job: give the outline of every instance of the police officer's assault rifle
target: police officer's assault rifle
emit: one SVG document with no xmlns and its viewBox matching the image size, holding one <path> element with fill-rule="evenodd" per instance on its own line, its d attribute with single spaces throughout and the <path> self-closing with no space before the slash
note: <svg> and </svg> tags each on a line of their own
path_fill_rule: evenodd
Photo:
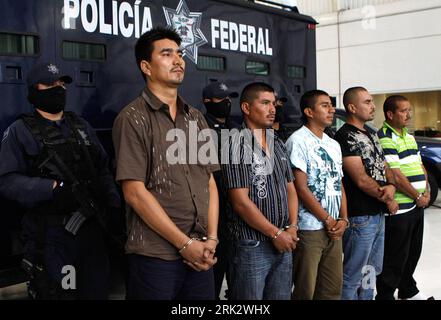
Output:
<svg viewBox="0 0 441 320">
<path fill-rule="evenodd" d="M 66 165 L 60 157 L 56 152 L 56 150 L 49 150 L 49 154 L 54 160 L 56 165 L 61 172 L 61 176 L 65 177 L 68 181 L 72 182 L 70 186 L 73 196 L 79 205 L 79 209 L 75 211 L 65 225 L 65 229 L 71 233 L 76 235 L 78 231 L 84 222 L 88 219 L 92 217 L 96 218 L 98 222 L 101 226 L 105 228 L 105 223 L 102 219 L 101 213 L 98 204 L 85 193 L 82 187 L 84 187 Z"/>
</svg>

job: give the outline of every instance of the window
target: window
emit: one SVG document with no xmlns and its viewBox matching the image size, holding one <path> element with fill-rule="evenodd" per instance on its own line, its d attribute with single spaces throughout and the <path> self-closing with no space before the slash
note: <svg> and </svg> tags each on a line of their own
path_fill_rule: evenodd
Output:
<svg viewBox="0 0 441 320">
<path fill-rule="evenodd" d="M 247 61 L 246 64 L 246 71 L 248 74 L 263 75 L 268 75 L 269 73 L 269 63 L 260 62 L 254 61 Z"/>
<path fill-rule="evenodd" d="M 22 74 L 22 70 L 20 66 L 5 66 L 4 71 L 4 79 L 6 79 L 8 81 L 19 81 L 23 79 Z"/>
<path fill-rule="evenodd" d="M 411 92 L 400 93 L 398 92 L 373 95 L 374 102 L 377 107 L 374 122 L 377 127 L 382 127 L 384 119 L 384 115 L 381 107 L 381 112 L 378 111 L 379 107 L 377 106 L 383 106 L 384 102 L 389 95 L 401 95 L 407 98 L 411 105 L 411 118 L 407 125 L 410 133 L 416 136 L 431 137 L 441 138 L 441 93 L 440 89 L 435 91 Z"/>
<path fill-rule="evenodd" d="M 294 85 L 293 90 L 293 92 L 299 95 L 301 94 L 302 90 L 302 86 L 300 85 Z"/>
<path fill-rule="evenodd" d="M 38 40 L 38 36 L 16 34 L 0 33 L 0 55 L 35 55 L 39 52 Z"/>
<path fill-rule="evenodd" d="M 287 76 L 290 78 L 303 79 L 306 77 L 306 68 L 302 66 L 288 66 L 287 72 Z"/>
<path fill-rule="evenodd" d="M 225 67 L 226 63 L 225 62 L 225 58 L 221 57 L 209 56 L 199 55 L 198 58 L 197 64 L 197 68 L 201 70 L 212 71 L 220 72 L 225 71 Z"/>
<path fill-rule="evenodd" d="M 83 43 L 79 42 L 63 41 L 62 48 L 63 58 L 68 59 L 84 60 L 105 61 L 106 59 L 106 46 L 102 44 Z"/>
</svg>

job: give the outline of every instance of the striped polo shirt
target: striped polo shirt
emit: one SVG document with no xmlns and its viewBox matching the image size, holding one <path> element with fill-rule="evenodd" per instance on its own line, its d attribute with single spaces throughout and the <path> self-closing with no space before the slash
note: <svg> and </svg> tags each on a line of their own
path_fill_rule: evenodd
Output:
<svg viewBox="0 0 441 320">
<path fill-rule="evenodd" d="M 426 180 L 422 165 L 422 163 L 417 144 L 414 137 L 408 133 L 408 129 L 403 127 L 402 134 L 400 134 L 385 121 L 382 128 L 378 132 L 378 136 L 385 155 L 386 160 L 391 169 L 400 169 L 404 176 L 406 176 L 411 184 L 419 193 L 423 193 L 426 188 Z M 399 190 L 397 189 L 395 195 L 395 199 L 399 205 L 398 215 L 409 211 L 415 208 L 416 204 L 414 200 Z"/>
<path fill-rule="evenodd" d="M 267 129 L 267 135 L 268 153 L 261 148 L 251 131 L 244 124 L 241 131 L 232 135 L 232 141 L 229 147 L 229 163 L 222 163 L 222 172 L 224 180 L 228 189 L 243 188 L 248 188 L 249 197 L 256 206 L 269 222 L 279 228 L 289 225 L 288 195 L 287 190 L 287 183 L 293 181 L 294 177 L 289 162 L 289 157 L 282 141 L 274 135 L 273 130 Z M 228 215 L 228 228 L 233 239 L 250 239 L 262 241 L 271 240 L 263 234 L 249 226 L 231 206 Z"/>
</svg>

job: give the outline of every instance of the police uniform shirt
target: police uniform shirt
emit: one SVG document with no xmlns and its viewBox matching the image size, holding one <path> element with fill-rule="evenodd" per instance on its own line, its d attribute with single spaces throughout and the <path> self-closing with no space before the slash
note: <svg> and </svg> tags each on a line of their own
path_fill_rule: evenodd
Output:
<svg viewBox="0 0 441 320">
<path fill-rule="evenodd" d="M 52 200 L 53 196 L 53 180 L 39 177 L 33 177 L 26 175 L 30 169 L 32 160 L 40 153 L 40 146 L 26 126 L 23 120 L 19 119 L 12 124 L 4 133 L 2 140 L 0 152 L 0 194 L 8 199 L 17 201 L 23 206 L 27 208 L 31 208 L 41 202 Z M 120 207 L 120 199 L 115 186 L 111 175 L 107 168 L 108 162 L 107 155 L 90 125 L 83 119 L 80 118 L 86 129 L 87 135 L 98 148 L 99 152 L 99 162 L 95 167 L 100 171 L 99 175 L 107 193 L 106 198 L 109 206 Z M 61 130 L 64 136 L 68 136 L 70 130 L 64 118 L 58 121 L 52 121 L 45 119 L 48 125 L 58 126 Z"/>
</svg>

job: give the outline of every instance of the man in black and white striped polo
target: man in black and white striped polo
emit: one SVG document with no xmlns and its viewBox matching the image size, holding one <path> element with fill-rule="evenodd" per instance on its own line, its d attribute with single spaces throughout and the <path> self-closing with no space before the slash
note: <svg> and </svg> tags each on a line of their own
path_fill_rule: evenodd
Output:
<svg viewBox="0 0 441 320">
<path fill-rule="evenodd" d="M 229 215 L 228 225 L 233 239 L 230 261 L 230 271 L 231 299 L 259 300 L 264 299 L 275 300 L 290 299 L 292 284 L 292 250 L 296 248 L 297 236 L 297 196 L 293 182 L 294 178 L 290 166 L 289 159 L 284 144 L 275 136 L 271 127 L 275 118 L 275 95 L 272 87 L 264 83 L 255 82 L 248 85 L 243 89 L 240 99 L 244 120 L 241 130 L 232 135 L 228 153 L 229 159 L 225 163 L 225 154 L 222 155 L 222 170 L 227 186 L 232 209 Z"/>
</svg>

